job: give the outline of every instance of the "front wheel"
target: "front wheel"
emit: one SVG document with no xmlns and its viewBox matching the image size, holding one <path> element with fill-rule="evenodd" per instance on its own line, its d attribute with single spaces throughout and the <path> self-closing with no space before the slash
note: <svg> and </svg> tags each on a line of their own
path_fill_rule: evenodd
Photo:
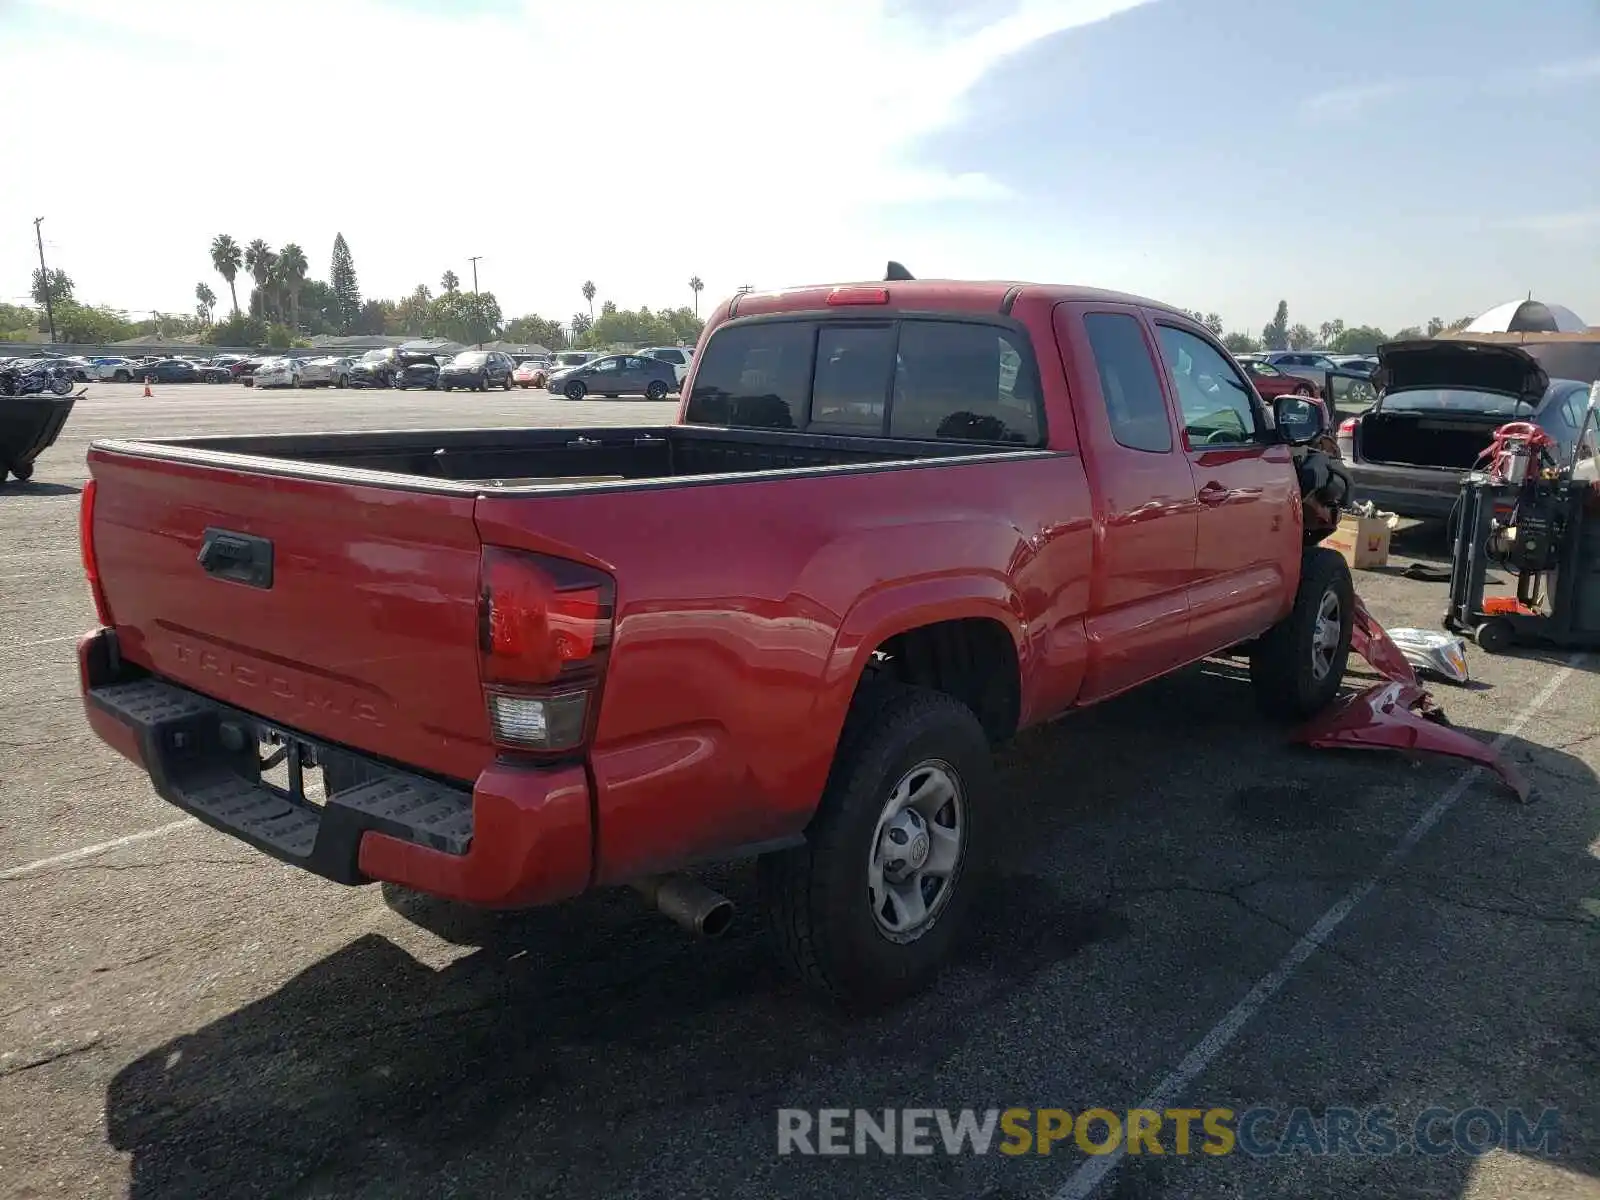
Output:
<svg viewBox="0 0 1600 1200">
<path fill-rule="evenodd" d="M 69 377 L 58 375 L 50 382 L 50 390 L 56 397 L 64 396 L 72 392 L 73 381 Z"/>
<path fill-rule="evenodd" d="M 117 370 L 113 376 L 113 382 L 126 383 L 132 382 L 132 376 L 128 371 L 122 370 Z"/>
<path fill-rule="evenodd" d="M 587 393 L 587 387 L 580 381 L 573 380 L 564 387 L 564 394 L 568 400 L 579 401 L 584 399 Z"/>
<path fill-rule="evenodd" d="M 10 473 L 19 481 L 26 482 L 32 478 L 35 468 L 32 462 L 24 464 L 12 464 L 9 468 Z M 0 479 L 3 479 L 4 472 L 0 472 Z"/>
<path fill-rule="evenodd" d="M 986 813 L 994 775 L 987 736 L 973 712 L 945 693 L 893 683 L 868 685 L 853 701 L 824 793 L 802 846 L 762 857 L 759 872 L 763 911 L 780 956 L 802 980 L 848 1008 L 876 1008 L 903 998 L 926 986 L 943 966 L 962 930 L 970 903 L 978 858 L 974 838 Z"/>
<path fill-rule="evenodd" d="M 1300 583 L 1291 612 L 1257 641 L 1250 653 L 1250 675 L 1259 705 L 1269 715 L 1305 719 L 1324 709 L 1338 693 L 1348 659 L 1354 619 L 1354 588 L 1347 562 L 1335 551 L 1314 546 L 1303 553 Z"/>
<path fill-rule="evenodd" d="M 660 381 L 656 380 L 651 382 L 647 387 L 645 394 L 647 398 L 652 401 L 659 401 L 665 398 L 668 392 L 667 385 Z"/>
<path fill-rule="evenodd" d="M 508 393 L 513 390 L 515 383 L 514 379 L 511 374 L 508 373 L 503 384 L 503 389 Z"/>
</svg>

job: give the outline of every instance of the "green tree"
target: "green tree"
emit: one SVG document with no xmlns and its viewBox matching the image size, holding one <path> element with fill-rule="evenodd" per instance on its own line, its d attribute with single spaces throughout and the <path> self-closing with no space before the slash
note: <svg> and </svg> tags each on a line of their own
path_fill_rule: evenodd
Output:
<svg viewBox="0 0 1600 1200">
<path fill-rule="evenodd" d="M 1197 323 L 1202 325 L 1220 339 L 1223 335 L 1223 323 L 1219 313 L 1203 313 L 1199 310 L 1182 310 Z"/>
<path fill-rule="evenodd" d="M 1294 350 L 1308 350 L 1318 345 L 1318 340 L 1315 334 L 1303 323 L 1297 323 L 1289 329 L 1287 336 L 1288 348 Z"/>
<path fill-rule="evenodd" d="M 267 339 L 267 326 L 259 318 L 236 312 L 226 320 L 215 324 L 207 331 L 206 340 L 212 345 L 238 347 L 258 347 L 264 345 Z"/>
<path fill-rule="evenodd" d="M 444 293 L 449 294 L 454 293 L 459 290 L 459 277 L 451 270 L 447 269 L 443 274 L 441 278 L 441 286 Z"/>
<path fill-rule="evenodd" d="M 478 344 L 494 339 L 502 325 L 502 314 L 497 300 L 492 292 L 466 293 L 455 291 L 437 297 L 433 302 L 431 323 L 435 335 L 463 343 Z"/>
<path fill-rule="evenodd" d="M 1391 339 L 1380 328 L 1369 326 L 1358 326 L 1345 329 L 1329 348 L 1334 352 L 1346 354 L 1372 354 L 1379 345 Z"/>
<path fill-rule="evenodd" d="M 35 268 L 32 273 L 31 286 L 31 295 L 36 305 L 43 307 L 48 303 L 57 307 L 74 303 L 74 284 L 70 277 L 60 269 L 50 270 L 47 277 L 43 268 Z"/>
<path fill-rule="evenodd" d="M 1398 341 L 1423 339 L 1424 335 L 1422 328 L 1417 326 L 1411 326 L 1403 328 L 1395 333 L 1392 340 Z"/>
<path fill-rule="evenodd" d="M 1260 342 L 1247 333 L 1241 332 L 1233 332 L 1227 334 L 1221 339 L 1225 348 L 1234 354 L 1258 353 L 1262 348 Z"/>
<path fill-rule="evenodd" d="M 197 312 L 203 323 L 208 325 L 212 323 L 213 315 L 217 300 L 215 293 L 205 282 L 201 281 L 196 285 L 195 294 L 197 302 Z"/>
<path fill-rule="evenodd" d="M 255 281 L 256 289 L 252 299 L 252 312 L 268 320 L 272 315 L 269 288 L 277 256 L 263 239 L 257 238 L 250 242 L 244 252 L 244 265 Z"/>
<path fill-rule="evenodd" d="M 583 283 L 581 291 L 589 307 L 589 314 L 592 322 L 594 314 L 594 300 L 597 293 L 596 285 L 590 280 Z"/>
<path fill-rule="evenodd" d="M 354 328 L 354 333 L 372 336 L 384 334 L 394 318 L 395 306 L 391 301 L 374 299 L 364 302 L 358 312 Z"/>
<path fill-rule="evenodd" d="M 1426 328 L 1426 337 L 1431 338 L 1437 337 L 1445 328 L 1445 323 L 1442 318 L 1436 316 L 1429 318 Z"/>
<path fill-rule="evenodd" d="M 1462 330 L 1473 321 L 1473 317 L 1470 316 L 1457 319 L 1444 328 L 1446 332 L 1456 332 Z"/>
<path fill-rule="evenodd" d="M 577 345 L 587 337 L 593 325 L 593 318 L 588 314 L 579 312 L 574 314 L 569 323 L 573 344 Z"/>
<path fill-rule="evenodd" d="M 5 303 L 0 303 L 0 341 L 30 341 L 41 315 L 33 308 Z"/>
<path fill-rule="evenodd" d="M 419 284 L 410 295 L 393 306 L 393 314 L 386 326 L 385 332 L 412 337 L 432 336 L 435 332 L 434 310 L 431 294 L 426 285 Z"/>
<path fill-rule="evenodd" d="M 329 282 L 336 299 L 334 327 L 340 334 L 348 334 L 353 331 L 358 320 L 362 304 L 353 261 L 348 245 L 342 234 L 338 232 L 335 239 L 331 256 Z"/>
<path fill-rule="evenodd" d="M 688 285 L 693 295 L 693 304 L 695 315 L 698 316 L 698 303 L 700 295 L 705 286 L 698 274 L 691 277 Z"/>
<path fill-rule="evenodd" d="M 85 344 L 108 344 L 133 335 L 136 331 L 120 312 L 103 306 L 94 307 L 79 305 L 70 300 L 56 306 L 55 317 L 58 337 L 62 342 Z"/>
<path fill-rule="evenodd" d="M 566 349 L 566 336 L 560 322 L 533 315 L 527 315 L 508 322 L 501 336 L 508 341 L 521 344 L 538 344 L 552 350 Z"/>
<path fill-rule="evenodd" d="M 229 287 L 233 314 L 239 316 L 235 281 L 242 262 L 241 250 L 233 238 L 226 234 L 218 234 L 211 244 L 211 259 L 214 269 L 222 276 Z"/>
<path fill-rule="evenodd" d="M 1321 323 L 1319 330 L 1320 339 L 1318 345 L 1324 348 L 1331 347 L 1345 329 L 1345 323 L 1341 318 Z"/>
<path fill-rule="evenodd" d="M 1263 328 L 1261 341 L 1267 350 L 1280 351 L 1288 349 L 1289 319 L 1287 301 L 1279 300 L 1274 319 Z"/>
<path fill-rule="evenodd" d="M 311 335 L 349 333 L 342 320 L 340 303 L 334 289 L 326 282 L 308 278 L 301 286 L 299 297 L 299 331 Z"/>
<path fill-rule="evenodd" d="M 294 331 L 299 329 L 299 297 L 309 268 L 309 264 L 303 250 L 295 243 L 287 243 L 280 254 L 278 265 L 283 285 L 287 293 L 289 303 L 290 329 Z"/>
</svg>

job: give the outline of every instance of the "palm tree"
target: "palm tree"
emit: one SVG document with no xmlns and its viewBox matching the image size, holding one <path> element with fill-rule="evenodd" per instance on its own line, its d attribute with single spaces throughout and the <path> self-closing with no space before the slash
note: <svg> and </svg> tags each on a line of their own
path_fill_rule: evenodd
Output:
<svg viewBox="0 0 1600 1200">
<path fill-rule="evenodd" d="M 234 239 L 226 234 L 216 235 L 211 245 L 211 260 L 215 269 L 226 281 L 230 289 L 234 316 L 239 315 L 235 285 L 235 280 L 241 265 L 241 251 Z"/>
<path fill-rule="evenodd" d="M 593 318 L 593 302 L 598 290 L 592 281 L 585 281 L 582 287 L 582 293 L 589 307 L 591 322 Z"/>
<path fill-rule="evenodd" d="M 696 317 L 698 317 L 698 300 L 700 292 L 704 289 L 704 283 L 697 274 L 691 277 L 688 285 L 691 289 L 694 295 L 694 312 Z"/>
<path fill-rule="evenodd" d="M 280 276 L 288 294 L 290 310 L 290 329 L 298 331 L 298 300 L 301 287 L 305 281 L 309 265 L 303 250 L 294 242 L 285 245 L 280 255 L 278 265 Z"/>
<path fill-rule="evenodd" d="M 453 294 L 459 289 L 459 279 L 453 271 L 447 269 L 441 278 L 441 285 L 444 291 L 448 294 Z"/>
<path fill-rule="evenodd" d="M 261 304 L 261 315 L 263 319 L 271 319 L 269 286 L 277 257 L 263 239 L 257 238 L 246 247 L 243 258 L 245 266 L 254 279 Z"/>
<path fill-rule="evenodd" d="M 218 299 L 215 294 L 203 280 L 197 284 L 195 291 L 199 314 L 206 324 L 212 324 L 214 309 Z"/>
</svg>

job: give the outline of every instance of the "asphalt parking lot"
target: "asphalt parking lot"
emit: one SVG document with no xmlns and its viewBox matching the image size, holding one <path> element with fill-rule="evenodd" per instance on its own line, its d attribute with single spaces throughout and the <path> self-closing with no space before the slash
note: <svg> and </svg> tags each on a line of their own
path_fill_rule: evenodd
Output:
<svg viewBox="0 0 1600 1200">
<path fill-rule="evenodd" d="M 1217 660 L 1019 740 L 1000 760 L 1005 853 L 962 959 L 932 992 L 889 1016 L 848 1019 L 821 1008 L 775 968 L 756 928 L 750 872 L 717 876 L 742 913 L 727 938 L 695 943 L 629 895 L 605 894 L 546 911 L 492 916 L 412 904 L 408 921 L 375 888 L 345 889 L 294 871 L 188 820 L 153 796 L 145 778 L 89 735 L 80 715 L 71 640 L 93 621 L 76 554 L 77 495 L 91 438 L 223 431 L 670 421 L 673 404 L 554 400 L 541 393 L 258 392 L 234 387 L 92 385 L 30 486 L 0 490 L 0 1195 L 16 1197 L 774 1197 L 1600 1197 L 1600 743 L 1600 659 L 1534 651 L 1492 659 L 1469 647 L 1474 686 L 1436 689 L 1454 723 L 1504 747 L 1540 790 L 1530 807 L 1456 762 L 1297 749 L 1255 712 L 1237 663 Z M 1554 1153 L 1228 1154 L 1089 1156 L 1066 1140 L 1047 1155 L 800 1157 L 777 1154 L 777 1110 L 920 1108 L 1394 1109 L 1403 1135 L 1424 1109 L 1560 1110 Z M 1360 572 L 1357 587 L 1384 624 L 1435 626 L 1444 585 L 1400 578 L 1399 565 L 1444 552 L 1437 530 L 1403 531 L 1388 572 Z"/>
</svg>

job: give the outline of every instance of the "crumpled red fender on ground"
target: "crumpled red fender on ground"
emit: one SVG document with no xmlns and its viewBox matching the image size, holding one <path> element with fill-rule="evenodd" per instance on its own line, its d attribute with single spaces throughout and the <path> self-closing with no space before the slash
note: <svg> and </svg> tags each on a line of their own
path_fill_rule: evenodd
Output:
<svg viewBox="0 0 1600 1200">
<path fill-rule="evenodd" d="M 1360 693 L 1340 699 L 1291 735 L 1294 741 L 1320 748 L 1391 749 L 1447 755 L 1483 765 L 1500 777 L 1524 804 L 1532 797 L 1529 782 L 1491 747 L 1445 723 L 1444 713 L 1419 681 L 1410 663 L 1359 598 L 1355 598 L 1351 648 L 1388 680 Z"/>
</svg>

